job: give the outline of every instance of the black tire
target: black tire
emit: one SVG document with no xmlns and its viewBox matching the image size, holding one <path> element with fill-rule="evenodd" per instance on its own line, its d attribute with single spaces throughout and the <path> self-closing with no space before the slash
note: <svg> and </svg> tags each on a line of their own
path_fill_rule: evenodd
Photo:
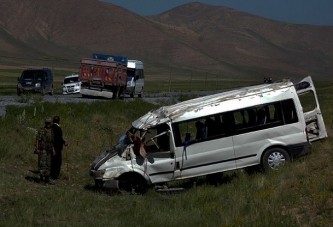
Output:
<svg viewBox="0 0 333 227">
<path fill-rule="evenodd" d="M 113 89 L 112 99 L 116 99 L 119 95 L 119 91 L 120 89 L 118 86 Z"/>
<path fill-rule="evenodd" d="M 141 91 L 138 95 L 138 97 L 141 98 L 143 97 L 143 87 Z"/>
<path fill-rule="evenodd" d="M 49 91 L 49 95 L 52 96 L 53 96 L 54 93 L 53 88 L 52 86 L 50 93 Z"/>
<path fill-rule="evenodd" d="M 122 86 L 122 88 L 121 86 L 118 94 L 118 99 L 123 99 L 125 95 L 125 87 Z"/>
<path fill-rule="evenodd" d="M 134 98 L 135 88 L 134 86 L 134 88 L 130 95 L 131 98 Z"/>
<path fill-rule="evenodd" d="M 118 178 L 119 182 L 119 190 L 122 192 L 133 194 L 144 194 L 147 190 L 147 184 L 145 180 L 138 174 L 134 173 L 126 173 L 128 174 L 124 174 Z"/>
<path fill-rule="evenodd" d="M 267 171 L 276 170 L 280 167 L 284 165 L 286 163 L 290 162 L 290 156 L 287 152 L 287 151 L 281 148 L 271 148 L 266 151 L 263 156 L 262 163 L 263 168 Z"/>
</svg>

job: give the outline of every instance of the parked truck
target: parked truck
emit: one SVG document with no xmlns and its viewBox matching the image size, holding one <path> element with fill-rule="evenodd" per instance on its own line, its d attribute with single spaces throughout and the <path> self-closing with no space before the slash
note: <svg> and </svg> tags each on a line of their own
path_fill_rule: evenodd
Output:
<svg viewBox="0 0 333 227">
<path fill-rule="evenodd" d="M 127 77 L 128 79 L 125 94 L 127 94 L 132 98 L 136 96 L 138 97 L 142 97 L 143 95 L 144 83 L 144 67 L 142 61 L 138 60 L 127 60 Z M 117 59 L 115 56 L 102 54 L 93 54 L 92 57 L 93 59 L 108 60 L 120 60 L 122 59 Z"/>
<path fill-rule="evenodd" d="M 81 60 L 80 64 L 79 75 L 79 79 L 81 83 L 81 90 L 80 92 L 83 97 L 89 97 L 87 96 L 110 98 L 114 99 L 117 98 L 123 98 L 126 90 L 127 82 L 127 58 L 128 57 L 97 54 L 93 54 L 91 58 L 85 58 Z"/>
</svg>

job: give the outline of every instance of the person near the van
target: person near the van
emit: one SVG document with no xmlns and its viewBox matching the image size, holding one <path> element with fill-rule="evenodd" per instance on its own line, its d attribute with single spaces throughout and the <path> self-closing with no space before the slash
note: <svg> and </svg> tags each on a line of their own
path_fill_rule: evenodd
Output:
<svg viewBox="0 0 333 227">
<path fill-rule="evenodd" d="M 38 165 L 40 177 L 41 182 L 44 182 L 46 184 L 54 184 L 50 181 L 51 167 L 51 161 L 52 155 L 55 155 L 55 150 L 53 145 L 54 137 L 54 131 L 53 133 L 51 118 L 46 118 L 45 122 L 45 126 L 38 131 L 36 136 L 35 153 L 38 154 Z"/>
<path fill-rule="evenodd" d="M 63 139 L 63 135 L 62 130 L 59 124 L 60 124 L 60 118 L 59 116 L 55 116 L 53 119 L 52 129 L 53 129 L 54 134 L 54 138 L 53 145 L 56 153 L 53 157 L 52 155 L 51 171 L 51 175 L 52 179 L 59 179 L 61 167 L 62 165 L 62 152 L 64 144 L 66 146 L 69 144 Z"/>
</svg>

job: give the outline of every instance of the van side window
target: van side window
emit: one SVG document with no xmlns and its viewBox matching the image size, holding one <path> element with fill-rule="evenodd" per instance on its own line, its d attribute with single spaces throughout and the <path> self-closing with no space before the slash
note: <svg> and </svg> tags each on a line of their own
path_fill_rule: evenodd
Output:
<svg viewBox="0 0 333 227">
<path fill-rule="evenodd" d="M 168 126 L 167 124 L 163 124 L 157 126 L 153 128 L 150 128 L 142 140 L 146 145 L 146 149 L 147 153 L 152 152 L 169 151 L 170 149 L 169 140 L 169 136 L 168 131 L 170 131 Z"/>
<path fill-rule="evenodd" d="M 239 110 L 233 112 L 235 129 L 235 134 L 245 133 L 278 126 L 283 124 L 281 116 L 282 115 L 281 110 L 281 106 L 279 102 L 275 102 L 277 103 L 272 103 L 264 105 L 247 108 Z"/>
<path fill-rule="evenodd" d="M 295 107 L 294 103 L 292 99 L 288 99 L 290 100 L 285 100 L 281 102 L 283 111 L 284 118 L 285 124 L 289 124 L 293 123 L 298 122 L 298 118 Z"/>
<path fill-rule="evenodd" d="M 191 120 L 185 122 L 175 123 L 172 125 L 174 134 L 175 144 L 177 147 L 184 146 L 184 142 L 188 140 L 190 141 L 190 144 L 203 142 L 224 137 L 226 136 L 226 127 L 223 121 L 223 114 L 217 114 L 215 115 Z"/>
</svg>

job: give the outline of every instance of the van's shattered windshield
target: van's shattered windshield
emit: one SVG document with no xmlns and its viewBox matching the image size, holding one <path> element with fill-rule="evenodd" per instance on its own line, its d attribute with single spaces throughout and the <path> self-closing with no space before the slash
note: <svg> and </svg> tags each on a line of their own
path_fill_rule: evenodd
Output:
<svg viewBox="0 0 333 227">
<path fill-rule="evenodd" d="M 146 130 L 140 130 L 133 127 L 127 131 L 125 135 L 121 136 L 115 148 L 123 151 L 129 144 L 133 144 L 133 150 L 136 155 L 145 156 L 146 153 L 163 151 L 170 151 L 169 140 L 169 132 L 170 132 L 168 124 L 162 124 Z"/>
</svg>

